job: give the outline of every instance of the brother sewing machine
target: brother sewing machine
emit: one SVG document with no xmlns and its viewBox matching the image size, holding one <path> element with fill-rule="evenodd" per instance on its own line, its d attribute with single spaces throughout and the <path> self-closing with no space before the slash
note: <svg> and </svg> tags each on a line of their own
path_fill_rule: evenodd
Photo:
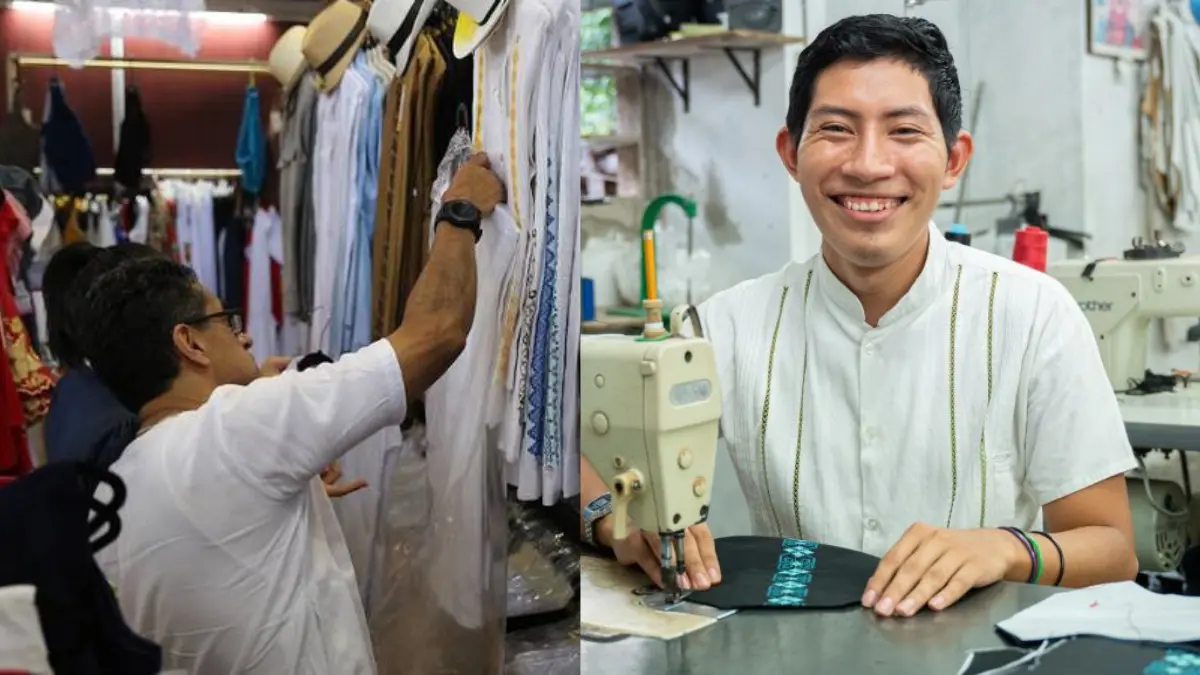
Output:
<svg viewBox="0 0 1200 675">
<path fill-rule="evenodd" d="M 678 331 L 689 315 L 698 335 L 702 332 L 694 308 L 684 306 L 672 311 L 669 335 L 661 325 L 661 301 L 647 299 L 647 324 L 641 337 L 610 335 L 581 336 L 581 451 L 605 481 L 613 496 L 614 537 L 640 536 L 638 530 L 655 531 L 661 535 L 661 561 L 668 602 L 677 605 L 685 596 L 678 581 L 685 571 L 683 557 L 686 528 L 707 521 L 715 463 L 721 405 L 714 354 L 710 343 L 701 337 L 683 337 Z"/>
<path fill-rule="evenodd" d="M 1091 260 L 1067 260 L 1051 264 L 1046 271 L 1061 282 L 1074 297 L 1087 317 L 1095 334 L 1106 371 L 1114 388 L 1119 391 L 1126 390 L 1145 377 L 1148 335 L 1151 321 L 1159 318 L 1182 317 L 1200 317 L 1200 256 L 1183 256 L 1181 247 L 1169 245 L 1161 241 L 1149 244 L 1136 239 L 1132 248 L 1125 251 L 1122 258 Z"/>
</svg>

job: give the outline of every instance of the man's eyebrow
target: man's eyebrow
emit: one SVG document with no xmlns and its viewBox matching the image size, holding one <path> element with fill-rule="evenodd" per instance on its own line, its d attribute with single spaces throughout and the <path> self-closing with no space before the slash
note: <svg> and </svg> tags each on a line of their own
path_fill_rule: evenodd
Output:
<svg viewBox="0 0 1200 675">
<path fill-rule="evenodd" d="M 821 105 L 812 109 L 811 116 L 826 116 L 843 117 L 857 120 L 862 118 L 861 113 L 843 107 L 831 105 Z M 929 118 L 929 113 L 919 106 L 903 106 L 888 110 L 884 116 L 890 119 L 906 117 L 914 117 Z"/>
</svg>

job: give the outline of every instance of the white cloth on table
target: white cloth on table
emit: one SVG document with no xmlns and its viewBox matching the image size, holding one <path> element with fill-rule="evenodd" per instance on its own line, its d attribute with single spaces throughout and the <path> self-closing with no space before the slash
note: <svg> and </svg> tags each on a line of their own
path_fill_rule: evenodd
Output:
<svg viewBox="0 0 1200 675">
<path fill-rule="evenodd" d="M 1200 598 L 1154 593 L 1131 581 L 1100 585 L 1057 593 L 999 623 L 997 627 L 1023 642 L 1029 642 L 1084 635 L 1136 641 L 1175 643 L 1200 641 Z"/>
</svg>

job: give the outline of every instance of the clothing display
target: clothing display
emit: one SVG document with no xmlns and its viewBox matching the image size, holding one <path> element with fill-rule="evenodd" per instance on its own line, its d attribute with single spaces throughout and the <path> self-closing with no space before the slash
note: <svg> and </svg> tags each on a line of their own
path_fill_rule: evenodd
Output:
<svg viewBox="0 0 1200 675">
<path fill-rule="evenodd" d="M 1096 354 L 1094 333 L 1073 300 L 1053 278 L 1019 264 L 946 240 L 931 222 L 928 252 L 921 273 L 905 296 L 872 327 L 865 322 L 861 303 L 819 255 L 715 294 L 698 308 L 705 335 L 714 348 L 722 399 L 721 430 L 750 508 L 754 534 L 803 538 L 883 556 L 914 521 L 961 529 L 1011 526 L 1026 530 L 1039 530 L 1040 507 L 1088 485 L 1137 467 L 1117 405 Z M 897 407 L 896 392 L 922 392 Z M 1089 447 L 1085 455 L 1070 448 Z"/>
<path fill-rule="evenodd" d="M 115 673 L 131 675 L 155 675 L 162 670 L 162 649 L 134 633 L 125 622 L 110 587 L 93 558 L 93 552 L 106 550 L 123 527 L 118 513 L 125 495 L 124 483 L 112 474 L 77 463 L 65 462 L 48 465 L 0 490 L 0 540 L 5 541 L 5 554 L 0 557 L 0 587 L 28 583 L 36 588 L 36 604 L 52 670 L 58 675 L 97 675 Z M 92 497 L 90 487 L 102 483 L 110 499 L 98 501 Z"/>
<path fill-rule="evenodd" d="M 715 542 L 717 558 L 721 561 L 722 582 L 708 590 L 694 592 L 688 597 L 689 601 L 724 609 L 763 608 L 839 608 L 860 604 L 868 581 L 879 565 L 879 558 L 860 552 L 803 540 L 747 536 L 718 538 Z"/>
<path fill-rule="evenodd" d="M 64 191 L 71 193 L 81 192 L 96 175 L 96 166 L 91 144 L 76 114 L 67 101 L 64 86 L 58 78 L 53 78 L 48 89 L 44 121 L 41 129 L 43 160 L 43 186 L 49 191 Z"/>
</svg>

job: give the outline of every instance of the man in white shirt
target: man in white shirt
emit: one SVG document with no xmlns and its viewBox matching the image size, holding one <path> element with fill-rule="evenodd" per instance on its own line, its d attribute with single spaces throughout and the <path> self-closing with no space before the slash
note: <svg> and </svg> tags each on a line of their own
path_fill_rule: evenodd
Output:
<svg viewBox="0 0 1200 675">
<path fill-rule="evenodd" d="M 502 199 L 503 189 L 481 154 L 461 169 L 448 188 L 426 267 L 408 299 L 402 325 L 393 334 L 337 361 L 302 372 L 260 373 L 236 315 L 199 284 L 190 269 L 163 259 L 131 262 L 103 275 L 88 294 L 93 332 L 84 350 L 98 376 L 129 409 L 138 411 L 141 432 L 111 469 L 124 480 L 128 491 L 120 537 L 97 557 L 132 628 L 163 646 L 164 667 L 184 669 L 194 675 L 372 675 L 376 670 L 364 613 L 346 544 L 318 473 L 372 434 L 404 420 L 406 407 L 446 371 L 464 347 L 473 317 L 476 291 L 475 254 L 482 219 Z"/>
<path fill-rule="evenodd" d="M 961 126 L 961 91 L 946 39 L 934 25 L 922 19 L 874 15 L 848 18 L 826 29 L 802 52 L 794 76 L 786 125 L 777 135 L 778 154 L 801 190 L 823 238 L 820 255 L 718 293 L 700 307 L 703 330 L 716 349 L 724 406 L 721 426 L 752 515 L 755 534 L 799 538 L 866 551 L 884 558 L 863 595 L 863 605 L 885 616 L 910 616 L 925 607 L 944 610 L 970 589 L 1003 580 L 1079 586 L 1133 578 L 1137 568 L 1124 472 L 1136 465 L 1087 320 L 1067 291 L 1050 277 L 997 256 L 946 241 L 930 223 L 941 192 L 954 186 L 970 158 L 974 142 Z M 585 510 L 585 529 L 627 564 L 639 563 L 658 580 L 657 535 L 611 541 L 611 519 L 596 507 Z M 703 590 L 721 579 L 708 527 L 696 526 L 687 537 L 685 585 Z M 590 466 L 584 467 L 583 498 L 590 505 L 606 488 Z M 1034 532 L 1043 518 L 1048 535 Z"/>
</svg>

